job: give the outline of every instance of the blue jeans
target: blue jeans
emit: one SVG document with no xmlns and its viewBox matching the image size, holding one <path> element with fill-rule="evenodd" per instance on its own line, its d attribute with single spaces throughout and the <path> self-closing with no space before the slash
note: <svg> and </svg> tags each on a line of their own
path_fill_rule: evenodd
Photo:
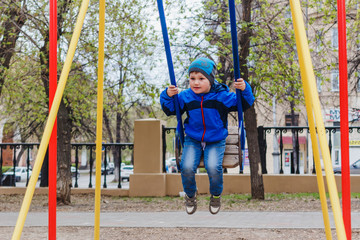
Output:
<svg viewBox="0 0 360 240">
<path fill-rule="evenodd" d="M 212 142 L 206 143 L 206 146 L 204 150 L 202 149 L 201 142 L 186 136 L 180 164 L 181 174 L 184 191 L 188 197 L 193 197 L 195 194 L 197 189 L 196 185 L 195 176 L 196 171 L 201 159 L 202 154 L 204 157 L 204 164 L 208 174 L 210 185 L 210 194 L 217 196 L 221 194 L 223 189 L 223 170 L 222 166 L 223 158 L 225 150 L 225 139 L 217 142 Z"/>
</svg>

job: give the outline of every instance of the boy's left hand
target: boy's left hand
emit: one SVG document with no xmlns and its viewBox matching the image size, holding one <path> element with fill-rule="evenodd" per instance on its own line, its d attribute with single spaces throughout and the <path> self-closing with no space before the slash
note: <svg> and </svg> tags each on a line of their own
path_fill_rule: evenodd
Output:
<svg viewBox="0 0 360 240">
<path fill-rule="evenodd" d="M 241 89 L 239 90 L 244 91 L 246 87 L 246 85 L 245 81 L 241 78 L 238 79 L 238 80 L 234 82 L 234 87 L 237 89 Z"/>
</svg>

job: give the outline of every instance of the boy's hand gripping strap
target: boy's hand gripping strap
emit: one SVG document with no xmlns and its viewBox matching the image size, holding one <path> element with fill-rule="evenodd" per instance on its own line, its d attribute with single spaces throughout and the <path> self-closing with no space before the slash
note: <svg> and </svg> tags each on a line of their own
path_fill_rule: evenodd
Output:
<svg viewBox="0 0 360 240">
<path fill-rule="evenodd" d="M 158 8 L 160 19 L 162 30 L 163 38 L 166 54 L 168 67 L 169 71 L 170 79 L 172 85 L 177 86 L 176 83 L 173 64 L 172 59 L 169 40 L 164 11 L 162 0 L 157 0 Z M 175 104 L 175 108 L 178 124 L 176 132 L 176 135 L 179 136 L 181 145 L 183 148 L 184 140 L 184 132 L 183 128 L 179 103 L 178 95 L 177 94 L 174 96 Z"/>
<path fill-rule="evenodd" d="M 237 36 L 236 21 L 235 8 L 235 4 L 234 0 L 229 0 L 229 4 L 230 22 L 231 26 L 232 48 L 233 52 L 234 72 L 234 76 L 236 81 L 241 77 L 240 72 L 239 60 L 238 49 L 238 43 Z M 237 102 L 237 106 L 239 123 L 239 132 L 241 144 L 241 149 L 245 151 L 245 131 L 243 121 L 243 112 L 241 98 L 242 98 L 240 89 L 236 89 Z"/>
</svg>

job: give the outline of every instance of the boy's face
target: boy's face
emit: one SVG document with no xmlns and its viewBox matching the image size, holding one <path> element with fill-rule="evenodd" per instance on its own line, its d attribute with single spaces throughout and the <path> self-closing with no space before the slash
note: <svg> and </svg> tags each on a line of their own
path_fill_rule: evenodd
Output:
<svg viewBox="0 0 360 240">
<path fill-rule="evenodd" d="M 193 92 L 197 94 L 207 93 L 210 91 L 211 87 L 210 82 L 202 73 L 198 72 L 191 72 L 189 77 L 190 87 Z"/>
</svg>

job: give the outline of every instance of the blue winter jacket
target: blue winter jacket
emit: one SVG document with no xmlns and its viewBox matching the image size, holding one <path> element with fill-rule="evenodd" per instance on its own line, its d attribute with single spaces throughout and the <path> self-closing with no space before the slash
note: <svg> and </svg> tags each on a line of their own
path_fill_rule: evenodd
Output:
<svg viewBox="0 0 360 240">
<path fill-rule="evenodd" d="M 237 111 L 236 93 L 229 92 L 229 88 L 224 84 L 221 84 L 215 81 L 211 88 L 210 92 L 203 94 L 195 94 L 190 88 L 179 93 L 178 95 L 181 114 L 185 112 L 187 113 L 187 117 L 184 122 L 184 126 L 186 135 L 198 141 L 213 142 L 224 140 L 228 134 L 227 126 L 228 124 L 227 119 L 229 111 Z M 160 94 L 160 102 L 163 110 L 167 116 L 175 115 L 174 98 L 167 95 L 167 88 Z M 246 87 L 244 91 L 242 91 L 242 106 L 244 111 L 252 105 L 255 99 L 250 86 L 246 81 Z"/>
</svg>

